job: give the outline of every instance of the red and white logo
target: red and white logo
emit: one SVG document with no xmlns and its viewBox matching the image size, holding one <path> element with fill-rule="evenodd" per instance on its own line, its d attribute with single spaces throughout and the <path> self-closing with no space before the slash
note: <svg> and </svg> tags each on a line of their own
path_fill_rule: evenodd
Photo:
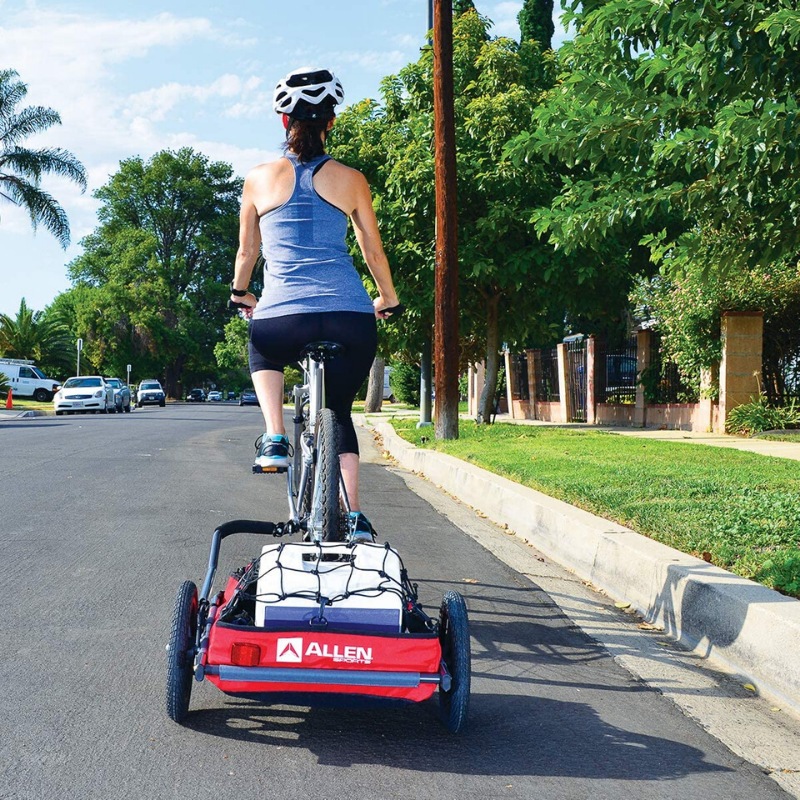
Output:
<svg viewBox="0 0 800 800">
<path fill-rule="evenodd" d="M 277 653 L 276 662 L 302 663 L 303 639 L 299 637 L 297 638 L 279 638 L 277 641 Z"/>
</svg>

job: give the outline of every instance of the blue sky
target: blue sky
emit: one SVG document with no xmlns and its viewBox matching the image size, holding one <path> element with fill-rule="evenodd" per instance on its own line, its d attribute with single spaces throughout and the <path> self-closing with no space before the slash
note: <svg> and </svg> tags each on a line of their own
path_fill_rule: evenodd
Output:
<svg viewBox="0 0 800 800">
<path fill-rule="evenodd" d="M 61 3 L 18 0 L 0 0 L 0 68 L 15 68 L 29 87 L 27 103 L 51 106 L 61 113 L 63 125 L 28 141 L 29 146 L 57 145 L 71 150 L 88 169 L 90 189 L 84 194 L 59 179 L 46 180 L 44 185 L 62 204 L 70 217 L 73 243 L 65 253 L 47 231 L 32 232 L 28 217 L 8 204 L 0 205 L 0 313 L 15 313 L 23 296 L 34 309 L 41 309 L 69 285 L 65 265 L 80 252 L 78 241 L 95 227 L 97 205 L 90 192 L 104 183 L 122 159 L 138 153 L 146 158 L 161 148 L 190 145 L 216 159 L 229 161 L 240 175 L 262 161 L 277 157 L 283 131 L 270 106 L 273 85 L 290 70 L 306 64 L 330 66 L 344 83 L 347 103 L 377 95 L 380 79 L 417 57 L 427 26 L 427 0 L 306 0 L 299 2 L 243 0 L 233 3 L 141 0 L 111 4 L 97 0 L 70 0 Z M 516 17 L 522 1 L 478 2 L 477 9 L 494 20 L 494 34 L 518 36 Z M 555 46 L 564 38 L 557 24 Z"/>
</svg>

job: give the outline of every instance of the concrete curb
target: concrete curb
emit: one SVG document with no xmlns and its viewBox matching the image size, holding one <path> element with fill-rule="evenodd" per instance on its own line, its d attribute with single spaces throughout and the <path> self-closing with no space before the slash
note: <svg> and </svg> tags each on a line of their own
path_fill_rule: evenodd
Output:
<svg viewBox="0 0 800 800">
<path fill-rule="evenodd" d="M 452 495 L 480 511 L 497 524 L 505 525 L 546 555 L 617 599 L 631 604 L 647 621 L 665 627 L 665 632 L 704 657 L 708 657 L 747 678 L 763 694 L 776 698 L 800 714 L 800 602 L 647 538 L 631 530 L 451 456 L 431 450 L 418 449 L 398 436 L 391 425 L 382 421 L 374 427 L 383 438 L 385 450 L 405 468 L 420 473 Z"/>
</svg>

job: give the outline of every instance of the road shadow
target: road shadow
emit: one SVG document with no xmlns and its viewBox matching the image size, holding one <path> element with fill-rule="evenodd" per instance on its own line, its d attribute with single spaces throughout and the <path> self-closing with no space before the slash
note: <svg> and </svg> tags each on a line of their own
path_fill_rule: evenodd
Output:
<svg viewBox="0 0 800 800">
<path fill-rule="evenodd" d="M 11 422 L 0 422 L 0 429 L 9 428 L 36 428 L 47 427 L 49 428 L 63 426 L 69 423 L 64 422 L 31 422 L 24 418 L 17 421 Z"/>
<path fill-rule="evenodd" d="M 231 699 L 223 708 L 190 712 L 186 725 L 196 732 L 232 740 L 306 749 L 317 757 L 320 764 L 342 767 L 365 764 L 426 772 L 455 773 L 461 775 L 502 775 L 571 777 L 641 781 L 676 780 L 695 773 L 728 772 L 727 768 L 707 761 L 701 750 L 680 742 L 626 730 L 605 722 L 589 704 L 512 694 L 475 694 L 472 698 L 469 727 L 463 734 L 451 735 L 438 720 L 435 698 L 418 706 L 369 708 L 312 708 L 281 705 L 267 706 L 249 700 Z"/>
</svg>

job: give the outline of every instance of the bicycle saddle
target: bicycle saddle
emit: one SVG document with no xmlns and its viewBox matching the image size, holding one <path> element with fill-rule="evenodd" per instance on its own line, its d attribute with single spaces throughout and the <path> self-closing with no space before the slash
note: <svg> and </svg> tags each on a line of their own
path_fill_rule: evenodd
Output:
<svg viewBox="0 0 800 800">
<path fill-rule="evenodd" d="M 310 343 L 302 349 L 300 356 L 301 360 L 308 356 L 313 360 L 319 362 L 330 361 L 338 354 L 344 350 L 344 346 L 335 342 L 320 341 Z"/>
</svg>

